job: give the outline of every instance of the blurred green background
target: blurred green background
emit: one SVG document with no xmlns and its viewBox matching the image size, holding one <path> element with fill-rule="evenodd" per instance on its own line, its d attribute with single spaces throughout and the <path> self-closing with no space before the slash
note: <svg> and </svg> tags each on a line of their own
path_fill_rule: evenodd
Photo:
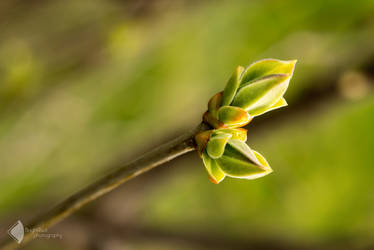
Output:
<svg viewBox="0 0 374 250">
<path fill-rule="evenodd" d="M 261 58 L 298 59 L 295 72 L 286 96 L 289 106 L 257 118 L 247 126 L 250 146 L 264 155 L 274 170 L 270 176 L 251 181 L 226 178 L 220 185 L 210 184 L 201 161 L 196 153 L 189 154 L 137 178 L 95 202 L 49 231 L 63 235 L 63 239 L 37 239 L 24 249 L 308 249 L 374 249 L 374 96 L 372 91 L 374 72 L 374 0 L 320 0 L 212 1 L 154 0 L 128 1 L 78 0 L 55 1 L 39 0 L 26 1 L 1 0 L 0 7 L 0 235 L 7 238 L 6 230 L 17 220 L 27 221 L 110 170 L 117 162 L 126 161 L 198 125 L 210 96 L 222 90 L 236 65 L 245 66 Z"/>
</svg>

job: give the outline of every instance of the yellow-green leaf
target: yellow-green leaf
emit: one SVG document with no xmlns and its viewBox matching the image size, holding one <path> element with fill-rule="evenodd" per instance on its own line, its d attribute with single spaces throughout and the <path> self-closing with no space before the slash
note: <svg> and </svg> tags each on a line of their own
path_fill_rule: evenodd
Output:
<svg viewBox="0 0 374 250">
<path fill-rule="evenodd" d="M 276 103 L 268 107 L 265 107 L 261 109 L 257 109 L 256 112 L 253 112 L 253 111 L 249 114 L 252 116 L 258 116 L 263 114 L 269 111 L 277 109 L 288 105 L 286 101 L 282 96 Z"/>
<path fill-rule="evenodd" d="M 282 97 L 288 86 L 290 78 L 290 75 L 284 74 L 276 74 L 272 75 L 269 75 L 262 78 L 256 80 L 252 83 L 240 89 L 237 94 L 232 104 L 234 106 L 236 106 L 246 110 L 250 114 L 262 113 L 261 111 L 273 105 Z"/>
<path fill-rule="evenodd" d="M 213 134 L 210 138 L 208 144 L 207 142 L 206 150 L 208 154 L 211 158 L 216 159 L 222 156 L 224 152 L 226 144 L 228 141 L 232 136 L 231 134 L 223 133 L 219 133 L 217 134 Z"/>
<path fill-rule="evenodd" d="M 210 158 L 206 152 L 204 152 L 202 156 L 203 156 L 203 162 L 209 176 L 209 178 L 213 183 L 217 184 L 222 181 L 225 177 L 225 173 L 221 170 L 216 160 Z"/>
<path fill-rule="evenodd" d="M 266 160 L 261 154 L 256 151 L 252 150 L 252 151 L 258 160 L 264 168 L 266 170 L 263 172 L 258 174 L 254 174 L 246 177 L 246 179 L 254 179 L 262 177 L 273 172 L 273 171 Z"/>
<path fill-rule="evenodd" d="M 223 122 L 226 126 L 231 127 L 240 127 L 245 125 L 250 122 L 252 118 L 247 112 L 247 111 L 239 107 L 227 106 L 222 106 L 218 111 L 218 117 L 219 121 Z"/>
<path fill-rule="evenodd" d="M 265 160 L 261 155 L 256 152 L 251 150 L 246 144 L 240 141 L 236 140 L 238 142 L 234 143 L 231 143 L 235 140 L 230 140 L 226 147 L 225 152 L 223 156 L 216 160 L 218 163 L 222 171 L 228 176 L 238 178 L 254 179 L 265 175 L 271 172 L 271 168 L 270 168 Z"/>
<path fill-rule="evenodd" d="M 209 100 L 208 105 L 208 110 L 211 115 L 215 118 L 217 119 L 218 117 L 218 109 L 220 108 L 222 100 L 222 92 L 220 92 L 216 94 Z"/>
<path fill-rule="evenodd" d="M 245 159 L 253 164 L 260 166 L 261 166 L 261 164 L 256 157 L 248 145 L 244 142 L 239 140 L 233 139 L 232 139 L 228 141 L 229 146 L 227 148 L 227 155 L 230 155 L 236 157 L 236 158 Z"/>
<path fill-rule="evenodd" d="M 233 74 L 230 78 L 223 92 L 222 105 L 223 106 L 230 105 L 232 101 L 233 100 L 238 88 L 239 88 L 240 82 L 240 77 L 243 71 L 244 71 L 244 67 L 240 66 L 238 66 L 235 70 Z"/>
<path fill-rule="evenodd" d="M 231 139 L 236 139 L 240 140 L 244 142 L 247 140 L 247 130 L 243 128 L 225 128 L 223 129 L 214 130 L 216 131 L 213 133 L 227 133 L 232 135 Z"/>
<path fill-rule="evenodd" d="M 264 59 L 259 61 L 255 62 L 249 66 L 248 67 L 242 75 L 241 80 L 240 88 L 241 87 L 249 83 L 250 82 L 263 77 L 267 75 L 274 74 L 287 74 L 291 76 L 292 77 L 295 65 L 297 61 L 295 60 L 286 61 L 275 59 Z"/>
<path fill-rule="evenodd" d="M 218 163 L 222 171 L 227 175 L 231 177 L 242 178 L 249 178 L 252 176 L 256 176 L 263 175 L 266 171 L 262 168 L 248 161 L 242 160 L 228 156 L 224 155 L 222 157 L 216 160 Z"/>
</svg>

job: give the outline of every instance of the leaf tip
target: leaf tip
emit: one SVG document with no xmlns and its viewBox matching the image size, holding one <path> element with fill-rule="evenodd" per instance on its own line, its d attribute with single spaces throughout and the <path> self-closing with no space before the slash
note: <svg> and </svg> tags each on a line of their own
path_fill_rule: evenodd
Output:
<svg viewBox="0 0 374 250">
<path fill-rule="evenodd" d="M 214 184 L 218 184 L 225 178 L 223 178 L 219 180 L 217 180 L 213 178 L 210 176 L 208 177 L 210 181 Z"/>
</svg>

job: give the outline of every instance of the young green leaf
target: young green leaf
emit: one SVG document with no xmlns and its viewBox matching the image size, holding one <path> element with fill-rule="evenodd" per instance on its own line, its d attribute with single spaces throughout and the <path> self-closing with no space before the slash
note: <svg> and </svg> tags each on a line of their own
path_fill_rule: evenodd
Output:
<svg viewBox="0 0 374 250">
<path fill-rule="evenodd" d="M 239 107 L 227 106 L 222 106 L 218 111 L 218 120 L 224 123 L 226 126 L 231 127 L 240 127 L 245 125 L 250 122 L 252 118 L 247 112 L 247 111 Z"/>
<path fill-rule="evenodd" d="M 218 109 L 220 108 L 222 100 L 222 92 L 219 92 L 210 99 L 208 103 L 208 110 L 211 115 L 215 118 L 217 119 L 218 117 Z"/>
<path fill-rule="evenodd" d="M 240 82 L 240 77 L 244 70 L 244 67 L 240 66 L 238 66 L 235 70 L 233 74 L 230 78 L 223 92 L 222 105 L 222 106 L 226 106 L 231 104 L 232 100 L 233 100 L 238 88 L 239 88 Z"/>
<path fill-rule="evenodd" d="M 209 142 L 207 143 L 206 150 L 208 154 L 211 158 L 216 159 L 222 156 L 224 152 L 226 144 L 228 141 L 232 136 L 231 134 L 221 133 L 217 133 L 219 134 L 213 134 L 210 138 Z"/>
<path fill-rule="evenodd" d="M 229 146 L 227 150 L 228 154 L 237 158 L 239 158 L 238 152 L 241 155 L 240 158 L 245 157 L 247 161 L 250 161 L 251 163 L 259 166 L 262 167 L 261 164 L 256 157 L 248 145 L 244 142 L 239 140 L 232 139 L 228 141 Z M 232 146 L 232 150 L 231 148 Z"/>
<path fill-rule="evenodd" d="M 263 172 L 258 174 L 254 174 L 246 177 L 246 179 L 253 179 L 262 177 L 273 172 L 265 158 L 259 153 L 256 151 L 252 150 L 252 151 L 258 160 L 264 168 L 266 170 Z"/>
<path fill-rule="evenodd" d="M 273 110 L 283 107 L 288 105 L 286 101 L 282 96 L 276 103 L 269 107 L 265 107 L 261 109 L 257 109 L 256 112 L 253 112 L 253 110 L 250 114 L 253 116 L 258 116 L 270 111 Z"/>
<path fill-rule="evenodd" d="M 261 111 L 273 105 L 282 97 L 288 86 L 290 76 L 286 74 L 276 74 L 272 75 L 269 75 L 262 78 L 256 80 L 252 83 L 240 89 L 237 94 L 232 104 L 234 106 L 236 106 L 246 110 L 250 114 L 254 114 L 261 113 Z"/>
<path fill-rule="evenodd" d="M 241 80 L 240 87 L 242 87 L 250 82 L 263 77 L 267 75 L 274 74 L 288 74 L 291 78 L 293 73 L 295 65 L 297 61 L 295 60 L 286 61 L 275 59 L 264 59 L 259 61 L 255 62 L 248 67 L 242 75 Z"/>
<path fill-rule="evenodd" d="M 257 152 L 251 150 L 245 143 L 238 140 L 229 140 L 224 153 L 217 161 L 222 171 L 227 175 L 231 177 L 251 179 L 257 178 L 266 175 L 272 171 L 265 159 Z"/>
<path fill-rule="evenodd" d="M 266 170 L 248 161 L 243 160 L 235 158 L 225 155 L 216 160 L 218 163 L 222 171 L 227 175 L 231 177 L 242 178 L 251 178 L 251 176 L 257 176 L 266 174 Z"/>
<path fill-rule="evenodd" d="M 214 132 L 215 134 L 222 133 L 227 133 L 232 135 L 231 139 L 236 139 L 240 140 L 244 142 L 247 140 L 247 130 L 243 128 L 226 128 L 222 129 L 219 129 Z"/>
<path fill-rule="evenodd" d="M 209 178 L 213 183 L 217 184 L 222 181 L 225 177 L 225 173 L 221 170 L 216 160 L 210 158 L 206 152 L 203 152 L 202 156 L 204 164 L 209 176 Z"/>
</svg>

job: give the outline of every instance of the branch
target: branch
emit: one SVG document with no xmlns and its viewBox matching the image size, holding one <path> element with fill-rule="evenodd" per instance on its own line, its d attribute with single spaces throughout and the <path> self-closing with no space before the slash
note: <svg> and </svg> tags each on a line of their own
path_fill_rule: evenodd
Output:
<svg viewBox="0 0 374 250">
<path fill-rule="evenodd" d="M 44 214 L 27 225 L 27 228 L 32 229 L 46 229 L 58 223 L 88 203 L 95 200 L 101 196 L 116 188 L 123 183 L 135 177 L 167 162 L 191 151 L 195 150 L 194 134 L 207 129 L 206 125 L 202 123 L 194 130 L 154 149 L 124 166 L 120 167 L 111 173 L 105 176 L 78 192 L 74 194 Z M 13 249 L 19 246 L 17 243 L 9 238 L 0 243 L 0 247 L 3 249 Z M 22 244 L 23 245 L 34 238 L 34 234 L 33 230 L 27 230 L 32 232 L 25 232 Z"/>
</svg>

